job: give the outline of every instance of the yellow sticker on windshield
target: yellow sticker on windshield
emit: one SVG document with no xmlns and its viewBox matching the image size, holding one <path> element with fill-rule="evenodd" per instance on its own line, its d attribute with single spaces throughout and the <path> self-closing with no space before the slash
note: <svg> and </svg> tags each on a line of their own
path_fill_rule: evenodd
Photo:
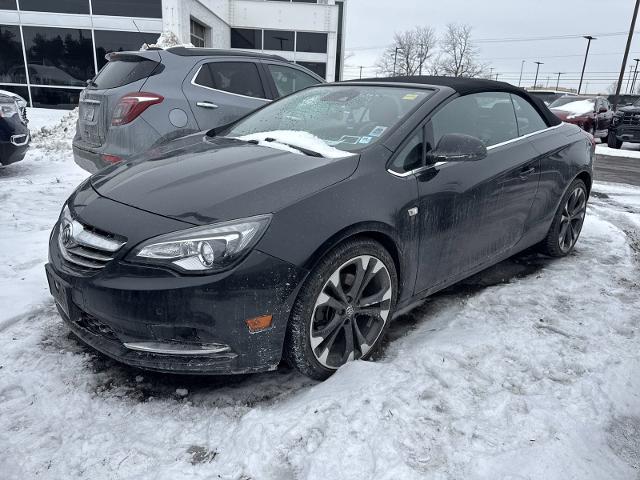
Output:
<svg viewBox="0 0 640 480">
<path fill-rule="evenodd" d="M 403 97 L 403 100 L 414 100 L 418 98 L 418 94 L 412 93 L 414 94 L 407 94 Z"/>
</svg>

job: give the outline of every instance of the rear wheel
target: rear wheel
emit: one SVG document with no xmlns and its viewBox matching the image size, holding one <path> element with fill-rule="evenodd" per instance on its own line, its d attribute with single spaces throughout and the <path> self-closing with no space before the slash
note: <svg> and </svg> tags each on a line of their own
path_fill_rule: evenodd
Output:
<svg viewBox="0 0 640 480">
<path fill-rule="evenodd" d="M 374 240 L 359 239 L 347 242 L 329 253 L 310 274 L 294 305 L 286 335 L 284 355 L 288 363 L 309 377 L 320 380 L 326 379 L 345 363 L 352 360 L 369 358 L 379 346 L 388 326 L 395 304 L 397 292 L 397 276 L 394 263 L 387 251 Z"/>
<path fill-rule="evenodd" d="M 615 134 L 613 132 L 609 132 L 607 139 L 607 141 L 608 147 L 616 149 L 620 149 L 622 145 L 623 142 L 617 138 Z"/>
<path fill-rule="evenodd" d="M 586 213 L 587 199 L 588 198 L 586 185 L 582 180 L 576 179 L 572 183 L 563 198 L 546 238 L 541 244 L 541 248 L 543 252 L 553 257 L 560 257 L 568 255 L 573 249 L 580 235 Z"/>
</svg>

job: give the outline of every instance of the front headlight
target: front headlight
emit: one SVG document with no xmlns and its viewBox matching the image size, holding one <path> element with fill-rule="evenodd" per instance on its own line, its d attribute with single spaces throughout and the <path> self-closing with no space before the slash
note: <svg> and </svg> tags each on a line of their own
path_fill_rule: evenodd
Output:
<svg viewBox="0 0 640 480">
<path fill-rule="evenodd" d="M 215 224 L 209 226 L 197 227 L 153 238 L 145 242 L 136 248 L 130 256 L 133 261 L 170 266 L 186 272 L 201 273 L 220 271 L 225 269 L 237 262 L 247 254 L 260 239 L 266 230 L 271 220 L 271 215 L 262 215 L 253 217 Z"/>
<path fill-rule="evenodd" d="M 18 107 L 15 101 L 11 100 L 2 100 L 0 103 L 0 117 L 7 118 L 17 114 L 18 112 Z"/>
</svg>

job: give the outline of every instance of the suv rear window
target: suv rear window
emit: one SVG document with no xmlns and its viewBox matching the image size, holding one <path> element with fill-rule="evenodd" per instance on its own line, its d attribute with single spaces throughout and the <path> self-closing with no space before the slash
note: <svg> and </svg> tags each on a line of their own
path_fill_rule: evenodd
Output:
<svg viewBox="0 0 640 480">
<path fill-rule="evenodd" d="M 145 58 L 134 56 L 118 56 L 107 63 L 100 71 L 89 88 L 98 89 L 108 89 L 123 86 L 148 77 L 154 72 L 159 63 Z"/>
</svg>

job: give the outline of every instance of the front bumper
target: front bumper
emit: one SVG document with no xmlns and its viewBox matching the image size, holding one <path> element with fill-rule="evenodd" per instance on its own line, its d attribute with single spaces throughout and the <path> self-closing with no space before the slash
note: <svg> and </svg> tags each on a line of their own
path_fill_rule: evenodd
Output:
<svg viewBox="0 0 640 480">
<path fill-rule="evenodd" d="M 3 165 L 7 165 L 21 161 L 24 157 L 28 149 L 30 138 L 28 134 L 22 135 L 13 135 L 9 141 L 5 142 L 0 142 L 0 163 Z"/>
<path fill-rule="evenodd" d="M 610 132 L 614 134 L 617 139 L 624 142 L 636 143 L 640 143 L 640 125 L 636 126 L 630 126 L 622 125 L 610 129 Z"/>
<path fill-rule="evenodd" d="M 49 246 L 49 263 L 45 266 L 50 289 L 62 318 L 72 331 L 85 343 L 113 359 L 132 366 L 156 371 L 195 374 L 234 374 L 273 370 L 280 362 L 289 313 L 301 282 L 306 275 L 306 271 L 256 250 L 231 271 L 205 276 L 183 276 L 167 269 L 131 264 L 121 258 L 114 259 L 101 271 L 89 273 L 76 271 L 61 256 L 57 243 L 58 228 L 56 224 L 51 236 Z M 138 348 L 127 348 L 125 344 L 157 344 L 182 348 L 220 346 L 229 347 L 204 354 L 157 353 L 142 351 Z M 272 314 L 271 328 L 251 334 L 245 320 Z"/>
</svg>

